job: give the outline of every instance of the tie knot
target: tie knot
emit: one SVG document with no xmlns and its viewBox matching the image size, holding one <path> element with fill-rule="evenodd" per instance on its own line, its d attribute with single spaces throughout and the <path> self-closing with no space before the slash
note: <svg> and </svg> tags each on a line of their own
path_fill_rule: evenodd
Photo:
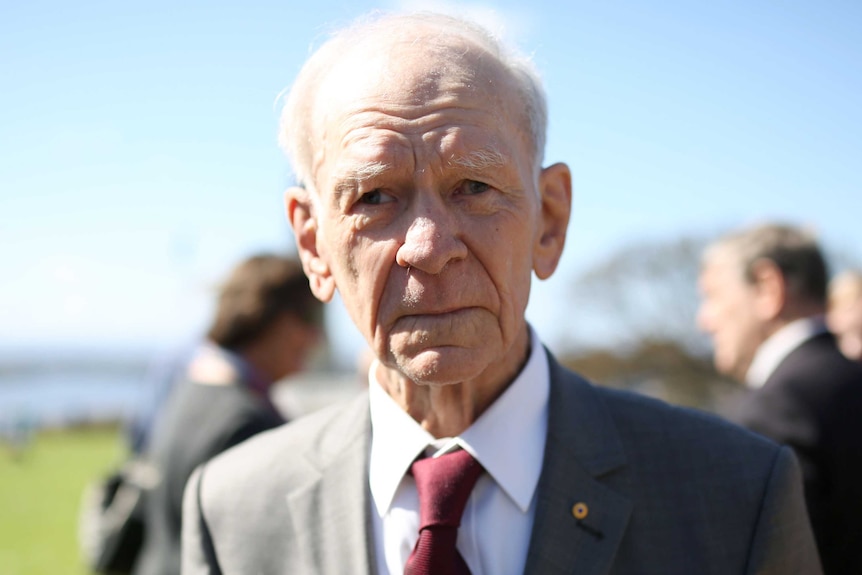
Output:
<svg viewBox="0 0 862 575">
<path fill-rule="evenodd" d="M 415 478 L 420 504 L 420 530 L 430 526 L 459 527 L 461 518 L 469 496 L 483 470 L 482 466 L 466 450 L 459 450 L 434 458 L 419 459 L 411 465 L 411 472 Z"/>
</svg>

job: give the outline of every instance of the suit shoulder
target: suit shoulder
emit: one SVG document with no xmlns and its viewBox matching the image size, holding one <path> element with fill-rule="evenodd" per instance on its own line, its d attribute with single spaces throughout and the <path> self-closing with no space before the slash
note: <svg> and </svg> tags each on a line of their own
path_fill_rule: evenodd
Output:
<svg viewBox="0 0 862 575">
<path fill-rule="evenodd" d="M 737 506 L 737 513 L 750 513 L 752 523 L 770 482 L 798 480 L 797 464 L 791 451 L 766 438 L 710 413 L 695 409 L 671 405 L 660 400 L 625 391 L 594 387 L 614 425 L 627 466 L 628 476 L 636 485 L 665 484 L 670 476 L 675 478 L 674 498 L 683 505 L 714 505 L 714 501 L 733 501 Z M 640 506 L 649 507 L 650 503 L 639 501 Z M 706 493 L 711 494 L 709 502 L 703 498 Z"/>
<path fill-rule="evenodd" d="M 862 406 L 862 364 L 850 360 L 842 355 L 830 334 L 824 334 L 805 343 L 790 354 L 779 365 L 764 386 L 755 396 L 766 406 L 781 401 L 794 401 L 796 409 L 810 414 L 824 425 L 831 426 L 836 417 L 848 412 L 848 406 Z M 848 421 L 855 420 L 862 421 L 859 417 L 851 413 Z"/>
<path fill-rule="evenodd" d="M 833 393 L 832 388 L 836 389 L 851 386 L 862 389 L 862 365 L 847 358 L 840 351 L 831 334 L 822 334 L 802 344 L 791 352 L 777 367 L 770 380 L 794 382 L 807 385 L 815 389 Z"/>
<path fill-rule="evenodd" d="M 778 520 L 771 509 L 785 510 L 789 519 L 779 524 L 791 536 L 804 515 L 798 469 L 791 451 L 707 412 L 673 405 L 636 393 L 595 386 L 569 371 L 552 371 L 552 391 L 558 401 L 549 408 L 557 431 L 550 449 L 554 486 L 564 486 L 578 472 L 586 472 L 598 485 L 621 498 L 631 511 L 619 555 L 621 564 L 631 557 L 679 557 L 679 572 L 698 572 L 696 563 L 684 563 L 694 557 L 717 573 L 752 571 L 753 539 L 761 531 L 771 538 Z M 632 561 L 627 570 L 639 573 L 638 561 Z M 589 484 L 581 476 L 580 485 Z"/>
<path fill-rule="evenodd" d="M 309 472 L 314 473 L 315 462 L 312 458 L 317 454 L 325 454 L 349 444 L 351 435 L 361 440 L 355 429 L 362 424 L 361 417 L 367 407 L 367 401 L 363 395 L 350 401 L 326 407 L 278 427 L 262 432 L 216 456 L 204 466 L 203 492 L 216 498 L 245 489 L 258 489 L 270 484 L 280 483 L 284 487 L 289 486 L 292 481 L 307 477 Z"/>
<path fill-rule="evenodd" d="M 774 451 L 778 448 L 777 444 L 715 414 L 698 409 L 670 404 L 662 400 L 631 391 L 595 385 L 578 374 L 552 361 L 551 366 L 552 390 L 552 412 L 558 413 L 560 419 L 574 418 L 582 428 L 616 433 L 624 443 L 638 446 L 639 450 L 652 448 L 660 450 L 673 449 L 703 450 L 704 446 L 726 447 L 731 450 L 737 449 Z"/>
<path fill-rule="evenodd" d="M 602 399 L 621 434 L 641 442 L 650 443 L 668 448 L 702 450 L 706 444 L 713 448 L 720 448 L 725 452 L 739 450 L 757 452 L 773 452 L 779 448 L 775 443 L 719 416 L 699 409 L 669 404 L 661 400 L 628 391 L 600 387 L 596 386 L 596 390 Z"/>
</svg>

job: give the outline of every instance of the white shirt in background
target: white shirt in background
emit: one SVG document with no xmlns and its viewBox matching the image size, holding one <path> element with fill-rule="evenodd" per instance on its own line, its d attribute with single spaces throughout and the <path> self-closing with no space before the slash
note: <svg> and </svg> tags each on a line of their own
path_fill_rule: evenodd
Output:
<svg viewBox="0 0 862 575">
<path fill-rule="evenodd" d="M 826 331 L 826 327 L 822 317 L 818 316 L 795 320 L 778 330 L 763 342 L 758 349 L 746 374 L 745 381 L 747 386 L 753 389 L 762 387 L 781 362 L 793 351 L 807 340 Z"/>
</svg>

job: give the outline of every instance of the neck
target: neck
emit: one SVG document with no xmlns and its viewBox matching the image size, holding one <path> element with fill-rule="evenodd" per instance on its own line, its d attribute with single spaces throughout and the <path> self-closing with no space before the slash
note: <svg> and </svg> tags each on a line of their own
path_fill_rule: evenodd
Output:
<svg viewBox="0 0 862 575">
<path fill-rule="evenodd" d="M 247 366 L 251 369 L 251 373 L 246 375 L 251 377 L 252 381 L 248 382 L 253 389 L 262 392 L 266 392 L 269 388 L 278 378 L 276 373 L 271 369 L 267 360 L 267 354 L 263 353 L 256 347 L 250 346 L 243 349 L 238 355 L 246 362 Z"/>
</svg>

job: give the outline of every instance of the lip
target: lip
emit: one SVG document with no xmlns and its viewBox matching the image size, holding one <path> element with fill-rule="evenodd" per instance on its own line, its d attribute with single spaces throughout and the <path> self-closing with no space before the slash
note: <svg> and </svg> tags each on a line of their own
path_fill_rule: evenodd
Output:
<svg viewBox="0 0 862 575">
<path fill-rule="evenodd" d="M 412 311 L 409 313 L 402 315 L 402 317 L 412 317 L 435 316 L 441 316 L 454 314 L 458 314 L 475 309 L 475 306 L 464 306 L 462 307 L 445 308 L 438 310 L 432 310 Z"/>
<path fill-rule="evenodd" d="M 437 325 L 439 322 L 456 323 L 467 321 L 470 314 L 478 308 L 475 306 L 460 307 L 420 310 L 403 310 L 407 313 L 400 313 L 393 321 L 393 327 L 399 325 L 403 328 L 407 327 L 409 330 L 420 329 L 421 331 L 423 324 L 429 328 L 433 325 Z"/>
</svg>

